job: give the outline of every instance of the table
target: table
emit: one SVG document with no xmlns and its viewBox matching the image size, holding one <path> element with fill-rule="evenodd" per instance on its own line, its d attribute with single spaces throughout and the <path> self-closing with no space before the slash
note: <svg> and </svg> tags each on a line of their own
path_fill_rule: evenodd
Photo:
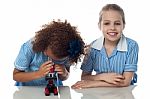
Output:
<svg viewBox="0 0 150 99">
<path fill-rule="evenodd" d="M 133 85 L 132 86 L 119 88 L 105 87 L 92 88 L 82 89 L 75 89 L 77 90 L 72 89 L 68 86 L 63 86 L 59 87 L 59 94 L 58 96 L 54 96 L 53 94 L 50 96 L 45 96 L 44 92 L 44 88 L 46 87 L 42 86 L 24 86 L 17 88 L 16 89 L 16 90 L 13 95 L 13 99 L 135 99 L 132 93 L 132 90 L 137 86 Z"/>
</svg>

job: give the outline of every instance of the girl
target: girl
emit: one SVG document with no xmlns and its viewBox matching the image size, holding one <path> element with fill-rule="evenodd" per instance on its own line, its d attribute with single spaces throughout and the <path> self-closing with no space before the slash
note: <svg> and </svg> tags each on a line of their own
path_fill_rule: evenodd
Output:
<svg viewBox="0 0 150 99">
<path fill-rule="evenodd" d="M 70 67 L 73 63 L 77 63 L 84 51 L 84 43 L 78 32 L 76 27 L 72 26 L 71 25 L 71 24 L 66 21 L 62 23 L 59 19 L 58 21 L 52 21 L 51 23 L 44 25 L 42 29 L 37 32 L 36 33 L 35 37 L 31 39 L 23 44 L 17 57 L 15 61 L 15 67 L 13 73 L 13 78 L 16 82 L 17 81 L 16 85 L 35 86 L 46 85 L 47 83 L 45 79 L 45 77 L 53 66 L 52 67 L 53 63 L 55 67 L 55 70 L 58 74 L 59 82 L 58 80 L 57 86 L 62 85 L 62 81 L 67 79 L 69 74 L 70 68 Z"/>
<path fill-rule="evenodd" d="M 131 84 L 135 83 L 137 79 L 136 73 L 137 69 L 138 55 L 138 50 L 139 50 L 137 42 L 129 38 L 125 37 L 123 33 L 123 29 L 125 28 L 125 17 L 124 12 L 122 8 L 116 4 L 107 4 L 107 5 L 103 7 L 100 13 L 99 21 L 98 25 L 103 34 L 103 36 L 91 43 L 89 51 L 85 58 L 81 67 L 82 70 L 81 81 L 79 81 L 73 85 L 72 84 L 72 88 L 80 88 L 97 87 L 102 86 L 121 87 L 128 86 Z M 96 73 L 96 75 L 92 75 L 92 74 L 93 69 Z"/>
</svg>

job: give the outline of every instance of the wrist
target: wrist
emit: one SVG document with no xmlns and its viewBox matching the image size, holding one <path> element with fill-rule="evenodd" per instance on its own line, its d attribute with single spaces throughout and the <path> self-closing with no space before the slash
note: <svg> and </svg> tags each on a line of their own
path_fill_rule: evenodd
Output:
<svg viewBox="0 0 150 99">
<path fill-rule="evenodd" d="M 69 72 L 67 70 L 62 76 L 66 78 L 68 78 L 69 74 Z"/>
<path fill-rule="evenodd" d="M 62 80 L 66 80 L 69 76 L 69 72 L 68 71 L 64 73 L 60 75 L 59 74 L 59 78 Z"/>
<path fill-rule="evenodd" d="M 35 70 L 34 75 L 36 79 L 43 77 L 45 76 L 43 75 L 38 71 L 36 71 Z"/>
<path fill-rule="evenodd" d="M 101 74 L 97 74 L 95 78 L 97 80 L 105 81 L 103 80 L 105 80 L 105 76 L 104 75 L 106 74 L 103 73 Z"/>
</svg>

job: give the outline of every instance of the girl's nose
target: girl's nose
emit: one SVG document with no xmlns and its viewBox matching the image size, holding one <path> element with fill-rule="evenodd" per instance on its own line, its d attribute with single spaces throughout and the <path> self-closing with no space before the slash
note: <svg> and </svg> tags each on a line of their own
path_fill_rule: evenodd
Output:
<svg viewBox="0 0 150 99">
<path fill-rule="evenodd" d="M 111 24 L 110 27 L 111 30 L 114 30 L 115 29 L 115 25 L 113 24 Z"/>
</svg>

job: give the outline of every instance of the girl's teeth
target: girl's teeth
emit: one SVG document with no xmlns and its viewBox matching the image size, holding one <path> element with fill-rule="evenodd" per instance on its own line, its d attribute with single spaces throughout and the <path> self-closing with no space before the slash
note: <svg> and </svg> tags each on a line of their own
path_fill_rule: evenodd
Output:
<svg viewBox="0 0 150 99">
<path fill-rule="evenodd" d="M 113 36 L 117 33 L 108 33 L 109 35 Z"/>
</svg>

